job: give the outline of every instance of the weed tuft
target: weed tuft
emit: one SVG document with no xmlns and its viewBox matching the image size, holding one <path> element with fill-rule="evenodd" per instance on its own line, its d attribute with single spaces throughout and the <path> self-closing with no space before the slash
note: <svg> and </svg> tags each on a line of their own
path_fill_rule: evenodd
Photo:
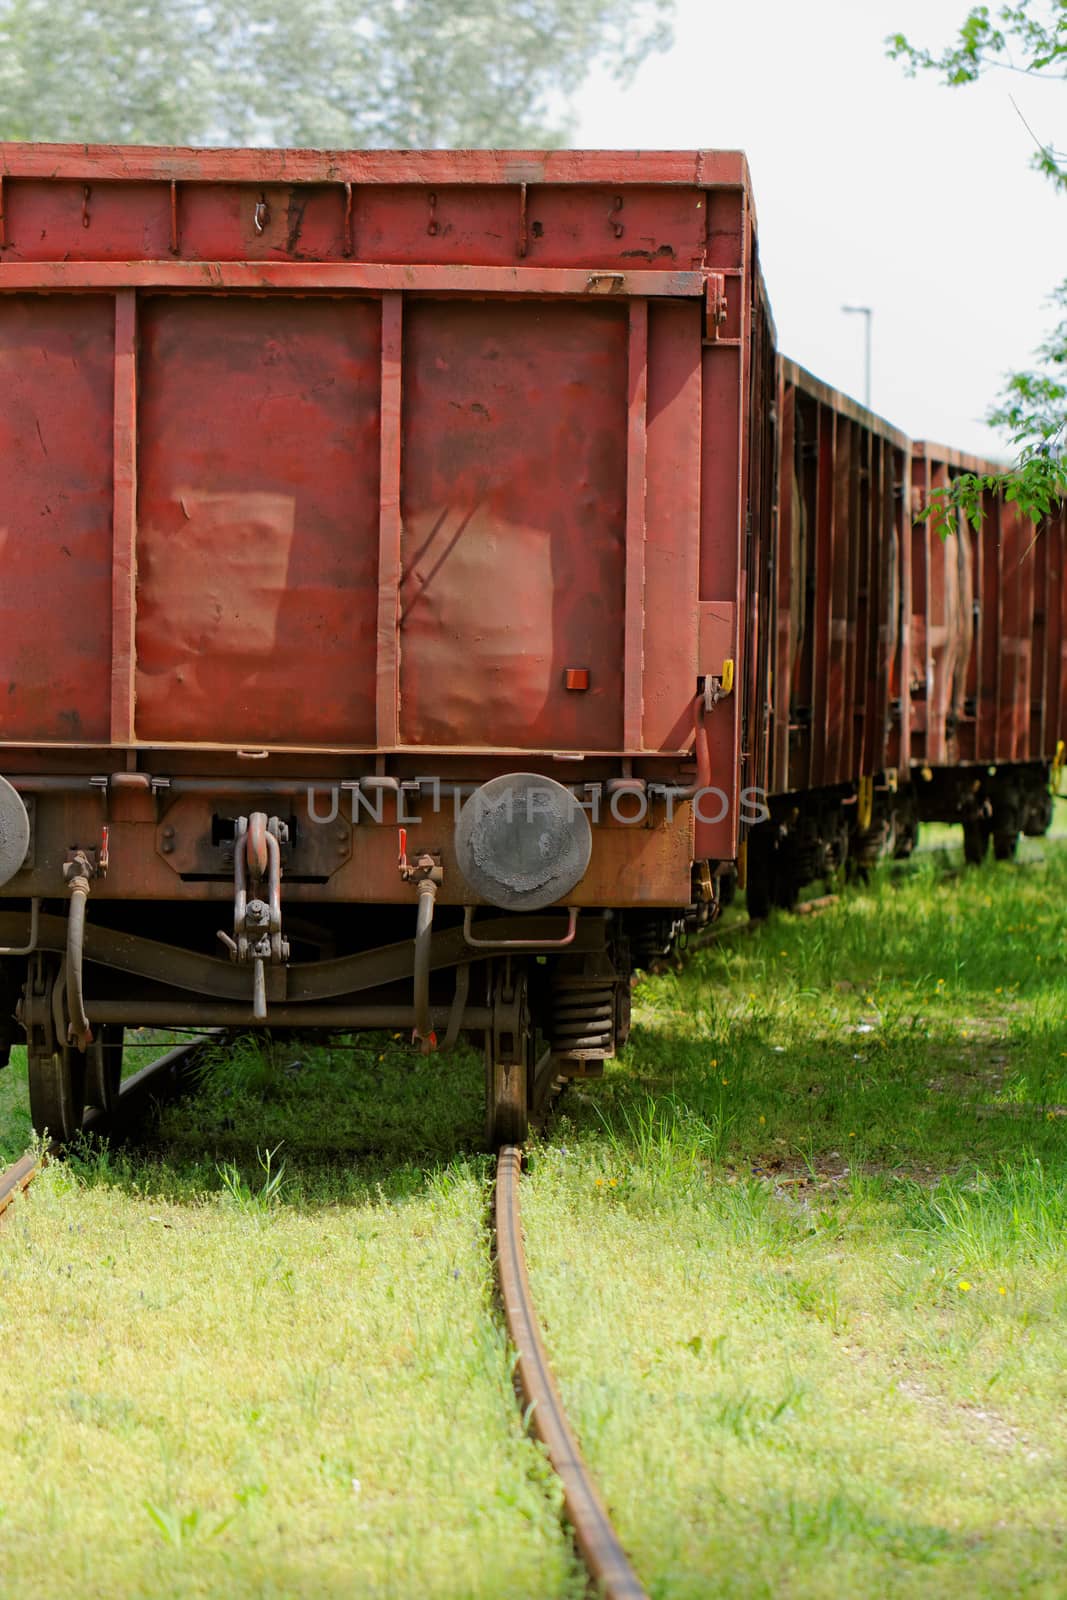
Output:
<svg viewBox="0 0 1067 1600">
<path fill-rule="evenodd" d="M 233 1160 L 219 1165 L 216 1169 L 222 1181 L 224 1193 L 243 1215 L 262 1221 L 276 1214 L 282 1198 L 286 1167 L 285 1161 L 274 1166 L 274 1160 L 281 1145 L 272 1149 L 256 1150 L 256 1158 L 263 1176 L 257 1187 L 252 1188 Z"/>
</svg>

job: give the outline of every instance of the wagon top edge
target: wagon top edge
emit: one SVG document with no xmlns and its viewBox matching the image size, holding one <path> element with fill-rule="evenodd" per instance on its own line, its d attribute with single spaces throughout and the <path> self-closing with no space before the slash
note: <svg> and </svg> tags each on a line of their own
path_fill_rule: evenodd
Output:
<svg viewBox="0 0 1067 1600">
<path fill-rule="evenodd" d="M 747 157 L 740 151 L 540 150 L 346 150 L 230 149 L 0 142 L 0 177 L 92 181 L 256 182 L 265 184 L 474 185 L 518 184 L 727 187 L 751 188 Z"/>
<path fill-rule="evenodd" d="M 780 355 L 779 360 L 781 376 L 784 382 L 790 384 L 842 414 L 870 429 L 901 450 L 913 451 L 914 447 L 909 437 L 884 418 L 867 408 L 847 394 L 833 388 L 791 358 Z"/>
<path fill-rule="evenodd" d="M 999 475 L 1010 471 L 1010 463 L 976 456 L 932 441 L 920 440 L 912 443 L 912 453 L 914 458 L 936 465 L 943 465 L 979 475 Z"/>
</svg>

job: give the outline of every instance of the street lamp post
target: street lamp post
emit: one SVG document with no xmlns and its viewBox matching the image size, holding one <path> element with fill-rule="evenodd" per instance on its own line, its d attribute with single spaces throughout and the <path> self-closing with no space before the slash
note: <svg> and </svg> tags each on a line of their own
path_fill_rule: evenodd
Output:
<svg viewBox="0 0 1067 1600">
<path fill-rule="evenodd" d="M 866 306 L 843 305 L 841 309 L 844 313 L 864 315 L 865 321 L 865 364 L 864 403 L 868 410 L 871 406 L 871 364 L 873 308 Z"/>
</svg>

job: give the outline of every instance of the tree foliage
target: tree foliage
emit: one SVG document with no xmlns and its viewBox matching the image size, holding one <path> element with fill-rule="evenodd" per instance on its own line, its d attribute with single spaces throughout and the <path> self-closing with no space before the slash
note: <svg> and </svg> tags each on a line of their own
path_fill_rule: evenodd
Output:
<svg viewBox="0 0 1067 1600">
<path fill-rule="evenodd" d="M 566 137 L 571 99 L 595 64 L 604 64 L 624 78 L 652 51 L 668 45 L 674 0 L 289 0 L 46 0 L 0 0 L 0 138 L 47 141 L 355 147 L 517 146 L 558 144 Z"/>
<path fill-rule="evenodd" d="M 976 527 L 981 522 L 983 492 L 992 489 L 1018 505 L 1037 523 L 1058 499 L 1067 498 L 1067 283 L 1064 279 L 1050 298 L 1059 318 L 1036 354 L 1036 366 L 1008 376 L 998 403 L 987 414 L 987 422 L 1006 431 L 1018 456 L 1014 470 L 1003 474 L 960 474 L 948 490 L 937 493 L 926 513 L 944 533 L 954 526 L 961 510 Z M 922 70 L 935 70 L 951 88 L 972 84 L 989 71 L 1002 70 L 1052 78 L 1067 78 L 1067 0 L 1019 0 L 992 13 L 987 5 L 974 5 L 962 24 L 956 41 L 939 52 L 912 45 L 901 33 L 887 39 L 890 57 L 902 60 L 910 75 Z M 1035 144 L 1034 165 L 1059 188 L 1067 191 L 1067 154 L 1033 135 Z"/>
</svg>

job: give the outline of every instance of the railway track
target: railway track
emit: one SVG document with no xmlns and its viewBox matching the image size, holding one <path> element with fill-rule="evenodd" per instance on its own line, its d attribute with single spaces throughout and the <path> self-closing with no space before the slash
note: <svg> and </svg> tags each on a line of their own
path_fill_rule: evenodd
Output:
<svg viewBox="0 0 1067 1600">
<path fill-rule="evenodd" d="M 509 1338 L 516 1352 L 516 1379 L 527 1425 L 544 1446 L 563 1488 L 564 1503 L 576 1548 L 588 1571 L 593 1592 L 607 1600 L 648 1600 L 648 1595 L 627 1556 L 584 1459 L 552 1372 L 535 1309 L 525 1259 L 519 1196 L 522 1164 L 521 1147 L 511 1144 L 498 1151 L 493 1215 L 498 1283 Z M 688 941 L 685 951 L 694 951 L 733 937 L 752 933 L 764 924 L 759 918 L 708 929 Z M 794 908 L 802 914 L 815 914 L 838 902 L 832 893 Z M 556 1097 L 549 1092 L 537 1121 L 542 1123 Z M 666 970 L 666 963 L 655 963 L 651 972 Z"/>
<path fill-rule="evenodd" d="M 550 1461 L 563 1486 L 564 1502 L 576 1546 L 588 1570 L 594 1592 L 608 1600 L 648 1600 L 647 1593 L 631 1566 L 583 1458 L 551 1369 L 534 1307 L 525 1260 L 519 1195 L 522 1151 L 515 1144 L 501 1148 L 497 1161 L 494 1218 L 499 1286 L 509 1337 L 517 1353 L 516 1373 L 529 1427 L 544 1445 Z"/>
<path fill-rule="evenodd" d="M 135 1073 L 121 1085 L 117 1110 L 109 1117 L 99 1110 L 89 1110 L 84 1120 L 82 1132 L 102 1131 L 105 1126 L 111 1131 L 129 1122 L 151 1097 L 174 1092 L 186 1076 L 194 1056 L 208 1041 L 205 1035 L 170 1050 Z M 0 1219 L 17 1196 L 28 1188 L 49 1158 L 61 1149 L 59 1141 L 53 1141 L 41 1152 L 29 1151 L 0 1174 Z"/>
</svg>

